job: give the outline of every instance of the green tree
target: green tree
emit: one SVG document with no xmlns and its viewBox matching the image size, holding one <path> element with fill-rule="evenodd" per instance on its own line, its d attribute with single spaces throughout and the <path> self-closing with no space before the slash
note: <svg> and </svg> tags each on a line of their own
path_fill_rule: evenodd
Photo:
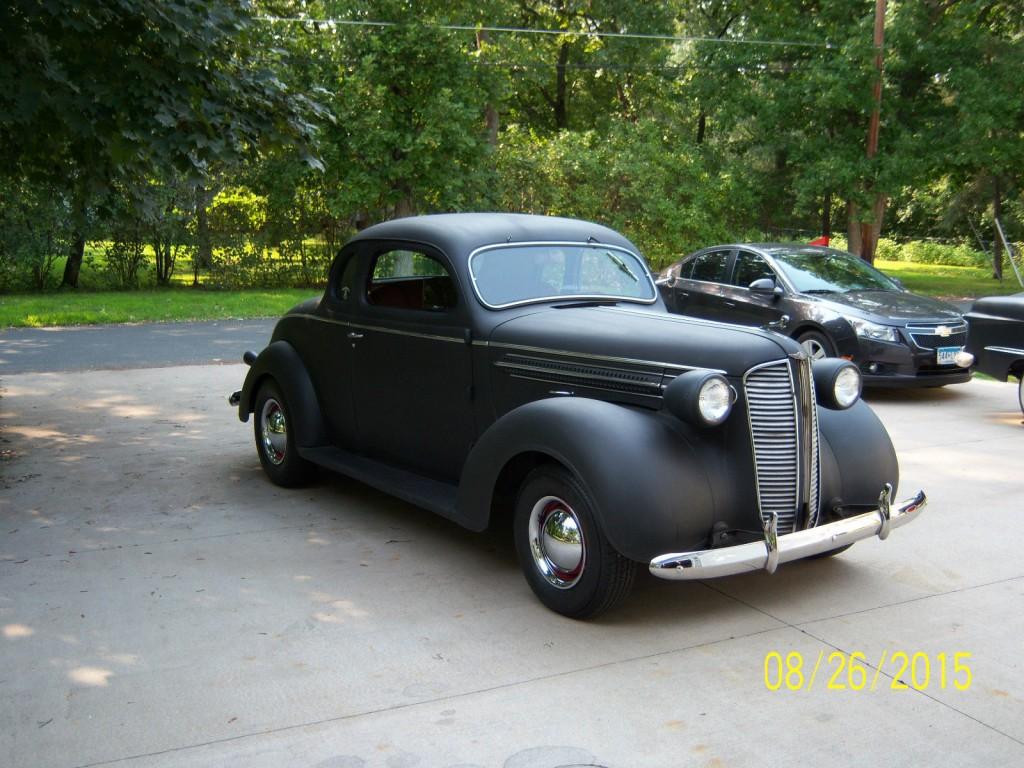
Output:
<svg viewBox="0 0 1024 768">
<path fill-rule="evenodd" d="M 320 106 L 303 94 L 289 93 L 274 71 L 284 51 L 265 51 L 249 44 L 254 22 L 244 3 L 207 0 L 144 0 L 129 3 L 116 0 L 15 0 L 0 7 L 0 148 L 0 169 L 14 177 L 45 181 L 65 188 L 70 202 L 71 244 L 63 284 L 76 287 L 89 225 L 89 210 L 121 180 L 144 178 L 170 168 L 201 178 L 213 164 L 232 159 L 272 142 L 311 142 L 316 129 L 312 121 L 326 115 Z"/>
</svg>

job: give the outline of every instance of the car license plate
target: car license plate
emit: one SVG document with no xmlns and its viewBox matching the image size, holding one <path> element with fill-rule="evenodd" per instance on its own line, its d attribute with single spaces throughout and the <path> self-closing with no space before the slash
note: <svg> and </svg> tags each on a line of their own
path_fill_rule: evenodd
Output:
<svg viewBox="0 0 1024 768">
<path fill-rule="evenodd" d="M 963 347 L 957 346 L 951 347 L 939 347 L 937 350 L 937 364 L 942 365 L 948 365 L 955 364 L 956 360 L 955 359 L 958 352 L 962 351 Z"/>
</svg>

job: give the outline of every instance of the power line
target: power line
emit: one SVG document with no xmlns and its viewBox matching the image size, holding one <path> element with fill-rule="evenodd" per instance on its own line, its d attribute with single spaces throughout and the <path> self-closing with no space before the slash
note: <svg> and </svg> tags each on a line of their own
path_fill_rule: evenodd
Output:
<svg viewBox="0 0 1024 768">
<path fill-rule="evenodd" d="M 788 46 L 810 47 L 832 49 L 833 45 L 827 42 L 818 42 L 750 39 L 746 38 L 725 38 L 698 36 L 684 36 L 650 33 L 607 32 L 542 29 L 502 26 L 444 24 L 427 22 L 419 22 L 415 26 L 432 29 L 476 32 L 481 31 L 499 33 L 549 35 L 580 35 L 599 38 L 648 40 L 666 42 L 694 42 L 739 45 Z M 384 28 L 401 26 L 400 22 L 326 18 L 320 19 L 296 17 L 257 16 L 256 20 L 274 24 L 298 24 L 322 26 L 332 30 L 338 26 Z"/>
</svg>

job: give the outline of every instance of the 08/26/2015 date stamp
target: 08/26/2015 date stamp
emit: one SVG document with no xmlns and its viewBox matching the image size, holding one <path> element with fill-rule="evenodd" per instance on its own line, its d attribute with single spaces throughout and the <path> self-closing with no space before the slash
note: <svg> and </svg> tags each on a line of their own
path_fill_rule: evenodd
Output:
<svg viewBox="0 0 1024 768">
<path fill-rule="evenodd" d="M 970 688 L 973 678 L 970 662 L 971 653 L 962 651 L 951 653 L 942 652 L 931 654 L 923 652 L 883 651 L 876 661 L 860 651 L 848 653 L 838 650 L 827 653 L 822 649 L 812 665 L 798 650 L 784 654 L 774 650 L 766 654 L 764 662 L 764 683 L 768 690 L 811 691 L 816 684 L 829 690 L 875 691 L 879 689 L 924 691 L 937 689 L 965 691 Z"/>
</svg>

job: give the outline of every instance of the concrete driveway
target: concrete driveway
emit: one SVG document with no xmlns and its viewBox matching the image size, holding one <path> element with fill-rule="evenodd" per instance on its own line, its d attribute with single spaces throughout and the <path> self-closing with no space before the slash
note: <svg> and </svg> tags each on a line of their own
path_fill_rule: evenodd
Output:
<svg viewBox="0 0 1024 768">
<path fill-rule="evenodd" d="M 1019 766 L 1024 764 L 1024 433 L 1013 386 L 981 381 L 937 391 L 878 394 L 870 398 L 897 442 L 903 473 L 901 497 L 923 486 L 932 500 L 921 520 L 881 541 L 865 541 L 838 558 L 786 565 L 774 576 L 759 574 L 699 584 L 670 584 L 643 575 L 627 607 L 594 623 L 573 623 L 540 607 L 519 573 L 512 548 L 500 535 L 476 535 L 352 482 L 332 477 L 301 491 L 284 492 L 262 479 L 248 426 L 239 424 L 224 398 L 244 377 L 242 364 L 6 375 L 3 382 L 0 442 L 0 763 L 11 766 L 317 766 L 321 768 L 471 766 L 731 766 L 854 765 Z M 828 690 L 839 652 L 865 654 L 876 690 Z M 766 656 L 802 653 L 804 683 L 775 691 L 765 687 Z M 900 653 L 926 655 L 932 674 L 918 667 L 918 689 L 892 690 Z M 951 655 L 969 652 L 970 686 L 957 690 Z M 938 676 L 943 652 L 950 668 L 944 689 Z M 824 659 L 812 687 L 807 680 L 818 657 Z"/>
</svg>

